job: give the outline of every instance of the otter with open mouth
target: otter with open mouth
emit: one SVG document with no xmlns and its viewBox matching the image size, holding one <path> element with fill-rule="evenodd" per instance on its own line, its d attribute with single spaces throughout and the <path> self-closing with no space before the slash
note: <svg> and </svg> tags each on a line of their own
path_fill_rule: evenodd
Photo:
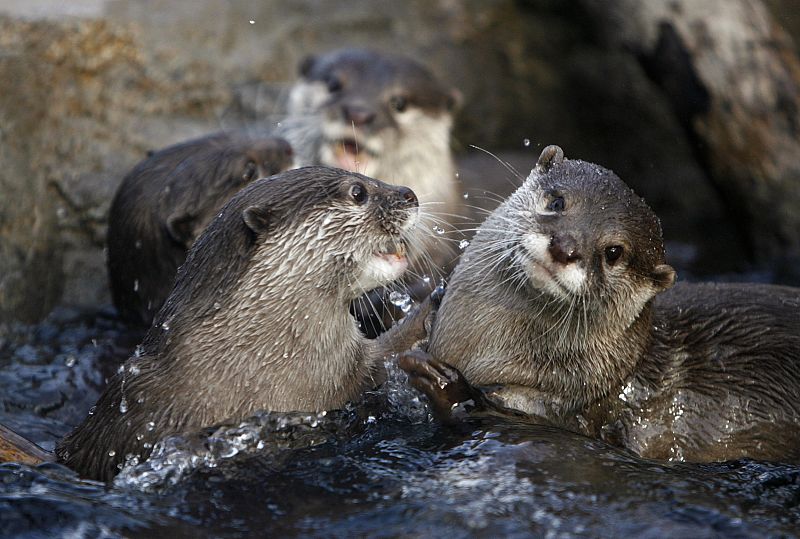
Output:
<svg viewBox="0 0 800 539">
<path fill-rule="evenodd" d="M 560 147 L 546 147 L 529 177 L 482 225 L 453 274 L 430 337 L 429 356 L 417 351 L 401 356 L 400 365 L 410 372 L 412 382 L 429 396 L 437 414 L 449 419 L 459 402 L 518 410 L 559 426 L 622 445 L 647 458 L 711 462 L 746 457 L 800 462 L 800 288 L 755 284 L 673 284 L 676 272 L 666 263 L 659 220 L 643 201 L 611 171 L 587 162 L 565 159 Z"/>
<path fill-rule="evenodd" d="M 139 348 L 110 382 L 88 418 L 57 445 L 57 459 L 87 477 L 109 480 L 126 461 L 147 459 L 154 443 L 170 434 L 194 430 L 226 420 L 242 419 L 258 410 L 283 411 L 320 411 L 341 407 L 381 381 L 384 358 L 408 348 L 425 334 L 424 308 L 375 340 L 365 339 L 347 308 L 350 302 L 364 292 L 401 277 L 409 264 L 405 253 L 409 243 L 413 243 L 418 211 L 417 195 L 407 187 L 392 186 L 356 173 L 324 167 L 306 167 L 254 182 L 231 198 L 194 244 L 178 274 L 174 288 Z"/>
<path fill-rule="evenodd" d="M 450 137 L 454 113 L 462 98 L 457 91 L 443 86 L 428 69 L 410 58 L 363 49 L 344 49 L 309 57 L 300 64 L 300 78 L 291 89 L 288 105 L 289 117 L 276 132 L 289 140 L 295 150 L 298 164 L 324 164 L 362 173 L 398 185 L 407 185 L 418 195 L 421 207 L 422 227 L 429 233 L 421 236 L 415 251 L 410 255 L 414 277 L 428 276 L 426 283 L 412 283 L 411 293 L 419 298 L 426 295 L 453 267 L 457 254 L 450 244 L 454 240 L 445 234 L 465 211 L 451 151 Z"/>
</svg>

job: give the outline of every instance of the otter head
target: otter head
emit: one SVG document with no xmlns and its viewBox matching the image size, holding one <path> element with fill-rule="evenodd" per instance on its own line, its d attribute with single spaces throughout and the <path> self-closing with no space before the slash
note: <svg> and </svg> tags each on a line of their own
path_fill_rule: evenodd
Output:
<svg viewBox="0 0 800 539">
<path fill-rule="evenodd" d="M 172 240 L 185 249 L 189 248 L 226 201 L 236 193 L 256 179 L 271 176 L 289 168 L 293 163 L 293 149 L 286 140 L 276 137 L 252 137 L 242 134 L 223 134 L 209 138 L 207 146 L 195 150 L 191 159 L 187 159 L 178 165 L 172 175 L 175 180 L 168 183 L 169 195 L 176 198 L 165 224 L 167 232 Z M 181 180 L 189 180 L 185 185 Z"/>
<path fill-rule="evenodd" d="M 549 311 L 556 316 L 563 316 L 565 305 L 576 307 L 577 316 L 582 316 L 589 309 L 599 323 L 608 325 L 617 322 L 628 328 L 638 317 L 643 309 L 656 294 L 670 287 L 675 281 L 675 271 L 666 264 L 660 222 L 647 204 L 612 172 L 597 165 L 577 160 L 565 159 L 560 147 L 550 146 L 544 149 L 534 169 L 521 189 L 510 198 L 506 207 L 506 214 L 514 224 L 518 244 L 514 251 L 514 265 L 526 278 L 528 289 L 547 297 L 544 315 Z"/>
<path fill-rule="evenodd" d="M 301 79 L 293 88 L 289 100 L 290 115 L 322 115 L 322 140 L 319 150 L 321 163 L 374 176 L 392 178 L 401 164 L 391 155 L 421 153 L 431 144 L 442 145 L 442 151 L 449 153 L 449 136 L 452 123 L 452 113 L 461 99 L 458 91 L 445 89 L 425 67 L 408 58 L 358 49 L 345 49 L 318 56 L 310 56 L 301 63 L 299 70 Z M 424 146 L 406 150 L 402 145 Z"/>
<path fill-rule="evenodd" d="M 249 206 L 242 211 L 242 219 L 254 235 L 256 243 L 265 247 L 267 266 L 276 270 L 275 275 L 280 278 L 295 274 L 313 282 L 317 289 L 337 290 L 349 301 L 374 288 L 388 284 L 402 276 L 409 264 L 406 255 L 417 218 L 418 206 L 416 195 L 407 187 L 393 186 L 362 175 L 324 167 L 305 167 L 278 177 L 263 187 L 281 191 L 280 201 L 273 198 Z M 283 259 L 271 258 L 269 254 L 277 247 Z"/>
</svg>

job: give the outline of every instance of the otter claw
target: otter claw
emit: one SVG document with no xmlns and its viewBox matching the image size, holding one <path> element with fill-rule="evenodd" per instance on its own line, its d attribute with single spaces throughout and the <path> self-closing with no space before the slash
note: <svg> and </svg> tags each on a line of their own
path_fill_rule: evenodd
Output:
<svg viewBox="0 0 800 539">
<path fill-rule="evenodd" d="M 476 403 L 480 402 L 478 391 L 471 386 L 457 369 L 437 360 L 425 352 L 417 349 L 400 354 L 397 365 L 408 374 L 411 385 L 426 396 L 437 419 L 444 422 L 452 422 L 458 419 L 456 411 L 461 408 L 460 404 L 470 404 L 476 407 Z"/>
</svg>

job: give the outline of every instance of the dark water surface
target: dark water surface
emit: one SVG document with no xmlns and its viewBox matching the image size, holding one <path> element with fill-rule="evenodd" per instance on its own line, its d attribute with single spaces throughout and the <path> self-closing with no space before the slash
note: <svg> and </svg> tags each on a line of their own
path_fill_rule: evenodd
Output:
<svg viewBox="0 0 800 539">
<path fill-rule="evenodd" d="M 14 464 L 0 465 L 0 537 L 133 537 L 360 536 L 523 537 L 534 536 L 740 537 L 797 536 L 800 529 L 800 467 L 752 461 L 705 465 L 645 461 L 603 443 L 555 429 L 493 418 L 474 418 L 459 427 L 444 427 L 429 420 L 427 410 L 397 374 L 387 386 L 349 410 L 324 414 L 259 414 L 240 424 L 211 429 L 192 437 L 168 439 L 148 462 L 126 468 L 112 485 L 79 480 L 69 469 L 51 464 L 32 467 Z M 103 384 L 141 337 L 125 330 L 111 315 L 59 311 L 39 326 L 5 326 L 0 335 L 0 421 L 48 447 L 72 425 L 81 420 L 96 399 Z"/>
</svg>

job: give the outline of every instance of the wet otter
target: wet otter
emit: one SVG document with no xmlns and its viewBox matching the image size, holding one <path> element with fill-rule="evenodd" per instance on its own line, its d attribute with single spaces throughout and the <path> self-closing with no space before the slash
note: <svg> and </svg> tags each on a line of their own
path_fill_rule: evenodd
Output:
<svg viewBox="0 0 800 539">
<path fill-rule="evenodd" d="M 320 55 L 307 57 L 299 67 L 300 80 L 291 89 L 288 105 L 289 116 L 277 133 L 287 138 L 296 150 L 298 164 L 322 164 L 359 172 L 398 185 L 407 185 L 419 196 L 423 219 L 427 216 L 434 220 L 423 225 L 426 230 L 445 230 L 463 210 L 462 191 L 457 180 L 450 145 L 453 114 L 460 102 L 460 94 L 455 90 L 445 88 L 430 71 L 416 61 L 402 56 L 359 49 L 343 49 Z M 424 236 L 423 252 L 432 258 L 415 264 L 416 273 L 425 273 L 432 277 L 427 293 L 435 286 L 436 278 L 449 273 L 457 256 L 446 241 L 432 233 Z"/>
<path fill-rule="evenodd" d="M 734 284 L 680 284 L 669 290 L 676 276 L 665 262 L 660 223 L 648 206 L 611 172 L 593 164 L 564 158 L 561 148 L 549 146 L 521 187 L 486 220 L 455 270 L 430 337 L 430 363 L 420 352 L 400 358 L 416 385 L 430 395 L 440 413 L 447 414 L 453 402 L 484 398 L 466 385 L 454 366 L 471 385 L 500 387 L 486 390 L 493 402 L 540 416 L 551 423 L 622 445 L 645 457 L 694 461 L 724 460 L 745 457 L 800 461 L 800 289 L 779 286 Z"/>
<path fill-rule="evenodd" d="M 368 289 L 385 285 L 401 276 L 407 267 L 406 246 L 412 241 L 418 209 L 416 195 L 406 187 L 391 186 L 358 174 L 325 167 L 305 167 L 254 182 L 234 196 L 196 241 L 180 269 L 173 290 L 140 347 L 108 385 L 90 416 L 56 446 L 58 459 L 85 476 L 108 480 L 126 459 L 146 459 L 154 443 L 166 435 L 244 417 L 256 410 L 289 411 L 319 411 L 340 407 L 380 380 L 383 357 L 407 348 L 424 333 L 417 319 L 405 321 L 375 341 L 363 338 L 347 308 L 350 301 Z"/>
<path fill-rule="evenodd" d="M 225 132 L 187 141 L 150 154 L 125 177 L 118 189 L 110 207 L 107 241 L 108 251 L 107 263 L 113 301 L 119 313 L 127 322 L 148 326 L 170 292 L 178 268 L 185 259 L 188 249 L 225 202 L 237 191 L 255 179 L 272 175 L 292 165 L 292 149 L 285 140 L 275 137 L 252 137 L 246 134 Z"/>
</svg>

